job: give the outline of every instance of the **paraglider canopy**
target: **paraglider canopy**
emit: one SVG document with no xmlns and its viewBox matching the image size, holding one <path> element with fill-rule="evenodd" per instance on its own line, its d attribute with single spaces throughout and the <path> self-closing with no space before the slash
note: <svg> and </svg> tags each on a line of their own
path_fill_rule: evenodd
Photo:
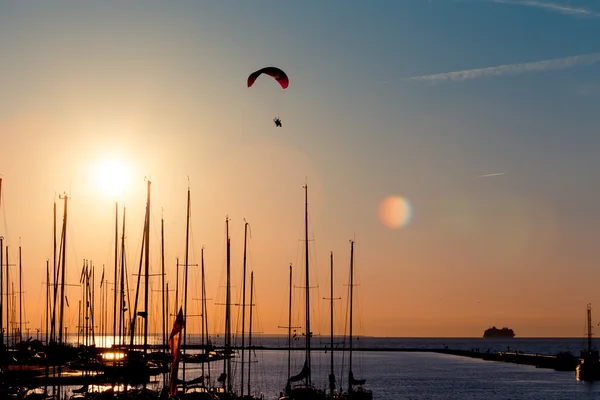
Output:
<svg viewBox="0 0 600 400">
<path fill-rule="evenodd" d="M 268 75 L 274 78 L 280 85 L 284 89 L 288 88 L 289 83 L 289 79 L 285 72 L 280 69 L 276 67 L 266 67 L 256 71 L 249 75 L 247 83 L 247 86 L 250 87 L 254 84 L 255 80 L 262 74 Z"/>
</svg>

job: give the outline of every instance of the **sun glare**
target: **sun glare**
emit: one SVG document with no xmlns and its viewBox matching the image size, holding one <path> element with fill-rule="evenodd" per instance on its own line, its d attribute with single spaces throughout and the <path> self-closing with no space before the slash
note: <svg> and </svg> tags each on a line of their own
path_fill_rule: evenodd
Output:
<svg viewBox="0 0 600 400">
<path fill-rule="evenodd" d="M 116 160 L 106 160 L 98 165 L 96 169 L 96 182 L 101 191 L 106 195 L 111 197 L 115 197 L 123 194 L 124 191 L 130 183 L 130 172 L 128 167 L 120 161 Z"/>
</svg>

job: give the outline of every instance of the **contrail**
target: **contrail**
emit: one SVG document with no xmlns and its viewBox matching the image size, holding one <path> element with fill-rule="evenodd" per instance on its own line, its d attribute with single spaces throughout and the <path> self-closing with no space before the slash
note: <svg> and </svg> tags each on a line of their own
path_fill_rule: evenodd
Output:
<svg viewBox="0 0 600 400">
<path fill-rule="evenodd" d="M 477 176 L 480 178 L 492 177 L 504 175 L 507 173 L 505 172 L 500 172 L 498 173 L 493 173 L 481 175 Z"/>
<path fill-rule="evenodd" d="M 545 2 L 534 0 L 523 0 L 519 1 L 511 0 L 491 0 L 492 2 L 497 3 L 514 5 L 523 6 L 534 7 L 560 13 L 579 16 L 584 16 L 599 17 L 600 14 L 592 10 L 580 7 L 574 7 L 572 6 L 549 2 Z"/>
<path fill-rule="evenodd" d="M 442 82 L 443 81 L 461 81 L 492 76 L 515 75 L 526 73 L 540 72 L 552 70 L 560 70 L 583 65 L 591 65 L 600 62 L 600 53 L 593 53 L 591 54 L 579 55 L 562 58 L 531 62 L 509 64 L 490 67 L 434 74 L 430 75 L 415 76 L 406 79 L 410 81 Z"/>
</svg>

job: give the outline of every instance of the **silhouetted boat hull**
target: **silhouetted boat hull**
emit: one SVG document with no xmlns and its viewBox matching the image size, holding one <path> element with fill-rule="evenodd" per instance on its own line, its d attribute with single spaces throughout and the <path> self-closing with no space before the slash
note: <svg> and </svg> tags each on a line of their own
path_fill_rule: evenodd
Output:
<svg viewBox="0 0 600 400">
<path fill-rule="evenodd" d="M 288 389 L 280 399 L 281 400 L 326 400 L 327 396 L 324 391 L 317 389 L 312 386 L 306 386 L 295 386 Z"/>
<path fill-rule="evenodd" d="M 576 368 L 576 379 L 583 381 L 600 381 L 600 359 L 598 351 L 594 350 L 589 351 L 582 351 L 582 358 L 580 364 Z"/>
<path fill-rule="evenodd" d="M 581 351 L 581 359 L 580 363 L 576 368 L 576 379 L 584 381 L 600 381 L 600 358 L 598 350 L 592 347 L 592 321 L 591 310 L 592 312 L 591 304 L 587 304 L 587 348 L 588 349 Z"/>
</svg>

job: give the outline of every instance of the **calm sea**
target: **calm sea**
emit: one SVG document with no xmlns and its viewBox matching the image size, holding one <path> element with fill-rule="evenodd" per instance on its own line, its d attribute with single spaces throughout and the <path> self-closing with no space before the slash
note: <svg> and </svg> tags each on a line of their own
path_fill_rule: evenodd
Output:
<svg viewBox="0 0 600 400">
<path fill-rule="evenodd" d="M 415 400 L 438 399 L 490 400 L 495 399 L 545 399 L 600 399 L 600 383 L 587 383 L 576 380 L 574 372 L 562 372 L 528 366 L 431 353 L 409 352 L 366 352 L 355 352 L 353 361 L 355 378 L 367 380 L 365 387 L 372 390 L 375 400 L 411 399 Z M 446 346 L 452 349 L 508 350 L 517 350 L 529 353 L 554 354 L 560 351 L 570 351 L 577 356 L 587 343 L 582 339 L 533 339 L 494 340 L 471 338 L 362 338 L 354 344 L 367 348 L 438 348 Z M 276 399 L 285 384 L 288 373 L 288 352 L 280 350 L 264 350 L 253 352 L 252 362 L 248 365 L 246 353 L 245 369 L 250 365 L 252 393 L 263 393 L 265 399 Z M 326 389 L 330 365 L 330 352 L 316 351 L 312 355 L 312 373 L 314 385 Z M 347 386 L 347 375 L 348 353 L 334 352 L 335 373 L 338 385 Z M 266 346 L 284 346 L 288 343 L 286 337 L 264 337 L 253 341 L 254 344 Z M 304 359 L 303 351 L 293 351 L 291 357 L 291 374 L 300 372 Z M 234 390 L 240 394 L 240 356 L 231 363 L 235 375 Z M 202 372 L 197 365 L 188 364 L 186 368 L 186 380 L 199 376 Z M 223 370 L 223 362 L 211 363 L 210 375 L 213 381 Z M 327 338 L 314 338 L 313 343 L 318 346 L 327 342 Z M 245 376 L 245 393 L 249 379 Z M 180 379 L 183 372 L 180 366 Z"/>
</svg>

